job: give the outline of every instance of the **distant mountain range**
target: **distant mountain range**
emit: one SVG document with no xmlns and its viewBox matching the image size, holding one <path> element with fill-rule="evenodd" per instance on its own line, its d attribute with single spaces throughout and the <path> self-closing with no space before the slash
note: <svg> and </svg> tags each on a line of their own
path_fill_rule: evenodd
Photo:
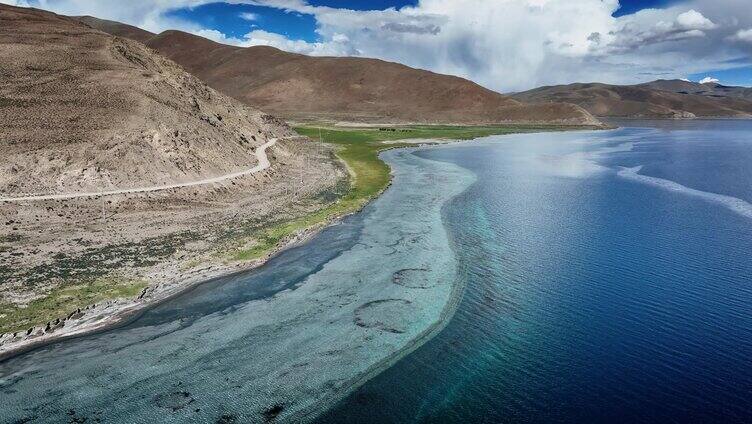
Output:
<svg viewBox="0 0 752 424">
<path fill-rule="evenodd" d="M 435 123 L 484 124 L 514 122 L 599 125 L 599 121 L 577 105 L 552 102 L 537 104 L 524 103 L 480 86 L 466 79 L 434 73 L 376 59 L 344 57 L 313 57 L 285 52 L 275 48 L 262 46 L 244 48 L 220 44 L 185 32 L 167 31 L 157 35 L 126 24 L 89 17 L 78 17 L 80 21 L 92 27 L 114 35 L 137 40 L 176 62 L 214 88 L 250 105 L 289 119 L 367 122 L 372 123 Z"/>
<path fill-rule="evenodd" d="M 658 90 L 668 91 L 680 94 L 690 94 L 699 95 L 716 98 L 722 98 L 727 97 L 745 99 L 752 102 L 752 88 L 746 87 L 726 86 L 716 83 L 699 83 L 683 80 L 659 80 L 648 83 L 640 85 Z"/>
<path fill-rule="evenodd" d="M 715 83 L 702 84 L 681 80 L 658 80 L 652 82 L 635 85 L 613 85 L 597 83 L 582 83 L 542 87 L 527 91 L 513 94 L 513 98 L 525 102 L 566 102 L 579 105 L 595 116 L 602 117 L 647 118 L 752 118 L 752 88 L 726 86 Z"/>
</svg>

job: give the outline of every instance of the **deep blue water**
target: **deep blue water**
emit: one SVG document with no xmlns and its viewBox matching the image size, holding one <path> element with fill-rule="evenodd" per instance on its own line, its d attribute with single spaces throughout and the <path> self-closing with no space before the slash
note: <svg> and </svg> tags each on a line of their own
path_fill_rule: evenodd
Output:
<svg viewBox="0 0 752 424">
<path fill-rule="evenodd" d="M 653 128 L 626 128 L 610 132 L 513 136 L 459 147 L 424 150 L 418 156 L 459 165 L 477 174 L 478 182 L 444 208 L 445 223 L 456 243 L 467 288 L 455 316 L 439 335 L 354 392 L 319 421 L 323 423 L 443 422 L 598 423 L 752 423 L 752 217 L 726 207 L 733 201 L 744 211 L 752 201 L 752 121 L 644 123 Z M 687 189 L 672 190 L 619 177 L 618 168 L 641 166 L 640 174 L 674 182 L 702 192 L 700 197 Z M 731 196 L 716 199 L 710 193 Z"/>
</svg>

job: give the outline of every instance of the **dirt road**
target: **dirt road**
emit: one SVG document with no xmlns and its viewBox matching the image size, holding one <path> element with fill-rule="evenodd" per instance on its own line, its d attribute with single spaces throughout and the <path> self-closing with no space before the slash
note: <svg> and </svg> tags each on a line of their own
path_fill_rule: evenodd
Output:
<svg viewBox="0 0 752 424">
<path fill-rule="evenodd" d="M 257 165 L 251 168 L 233 173 L 215 177 L 194 181 L 167 185 L 114 190 L 97 192 L 71 193 L 7 197 L 0 196 L 0 202 L 18 202 L 68 199 L 116 195 L 151 192 L 187 187 L 212 184 L 262 171 L 270 167 L 270 163 L 265 150 L 277 143 L 278 138 L 272 138 L 266 143 L 260 146 L 255 153 L 258 161 Z"/>
</svg>

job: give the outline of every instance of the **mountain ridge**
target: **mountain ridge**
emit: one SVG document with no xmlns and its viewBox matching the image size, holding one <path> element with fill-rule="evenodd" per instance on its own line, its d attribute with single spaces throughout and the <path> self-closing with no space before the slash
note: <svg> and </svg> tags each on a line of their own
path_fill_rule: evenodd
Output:
<svg viewBox="0 0 752 424">
<path fill-rule="evenodd" d="M 681 94 L 692 94 L 716 97 L 737 97 L 752 101 L 752 87 L 730 86 L 712 82 L 704 83 L 699 83 L 683 80 L 668 80 L 660 79 L 658 80 L 638 85 L 665 91 L 669 91 Z"/>
<path fill-rule="evenodd" d="M 598 121 L 582 108 L 572 104 L 525 104 L 462 78 L 409 67 L 402 64 L 375 59 L 355 57 L 315 57 L 286 52 L 269 46 L 238 47 L 221 44 L 195 35 L 175 30 L 167 30 L 144 42 L 147 46 L 179 64 L 214 88 L 248 104 L 292 120 L 323 120 L 385 123 L 499 124 L 513 122 L 542 123 L 569 125 L 601 125 Z M 144 38 L 143 34 L 126 25 L 88 18 L 78 18 L 95 28 L 119 36 Z"/>
<path fill-rule="evenodd" d="M 633 85 L 618 85 L 599 83 L 578 83 L 540 87 L 527 91 L 510 94 L 513 98 L 525 102 L 543 102 L 550 101 L 567 102 L 579 105 L 595 116 L 601 117 L 622 118 L 752 118 L 752 89 L 744 87 L 733 87 L 710 83 L 702 84 L 679 80 L 657 80 Z"/>
</svg>

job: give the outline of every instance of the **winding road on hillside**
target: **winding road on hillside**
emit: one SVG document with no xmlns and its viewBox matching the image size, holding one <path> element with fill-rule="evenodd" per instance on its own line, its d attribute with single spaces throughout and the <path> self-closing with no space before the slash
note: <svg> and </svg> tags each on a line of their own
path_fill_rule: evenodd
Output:
<svg viewBox="0 0 752 424">
<path fill-rule="evenodd" d="M 61 200 L 88 197 L 94 197 L 126 194 L 151 192 L 202 185 L 212 184 L 262 171 L 270 167 L 270 162 L 267 157 L 266 150 L 276 144 L 279 138 L 273 138 L 259 147 L 255 153 L 258 161 L 257 165 L 251 168 L 233 173 L 195 181 L 167 185 L 113 190 L 96 192 L 70 193 L 10 197 L 0 197 L 0 202 L 19 202 L 30 201 Z"/>
</svg>

